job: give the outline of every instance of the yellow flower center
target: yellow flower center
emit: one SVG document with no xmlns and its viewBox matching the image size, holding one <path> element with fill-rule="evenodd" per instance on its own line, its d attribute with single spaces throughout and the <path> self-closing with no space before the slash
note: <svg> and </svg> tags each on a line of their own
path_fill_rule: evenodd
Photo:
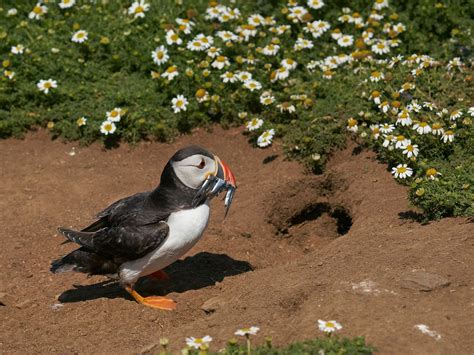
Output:
<svg viewBox="0 0 474 355">
<path fill-rule="evenodd" d="M 378 43 L 377 46 L 377 48 L 382 49 L 386 48 L 385 47 L 385 44 L 381 43 Z"/>
<path fill-rule="evenodd" d="M 397 141 L 400 141 L 398 142 L 403 141 L 405 140 L 405 137 L 402 135 L 400 135 L 396 137 Z"/>
<path fill-rule="evenodd" d="M 434 123 L 433 125 L 433 129 L 436 130 L 440 129 L 442 127 L 440 123 Z"/>
<path fill-rule="evenodd" d="M 226 58 L 223 56 L 218 56 L 216 60 L 218 60 L 216 61 L 223 63 L 221 62 L 225 62 Z"/>
<path fill-rule="evenodd" d="M 83 32 L 79 32 L 75 35 L 78 36 L 76 37 L 80 39 L 85 37 L 85 33 Z"/>
<path fill-rule="evenodd" d="M 425 127 L 428 126 L 428 123 L 424 122 L 420 122 L 419 126 L 421 127 Z"/>
<path fill-rule="evenodd" d="M 181 107 L 185 104 L 184 103 L 180 98 L 176 103 L 176 106 Z"/>
<path fill-rule="evenodd" d="M 426 173 L 427 176 L 432 177 L 430 176 L 435 176 L 437 174 L 437 170 L 435 168 L 431 168 L 427 170 Z"/>
<path fill-rule="evenodd" d="M 402 173 L 401 174 L 406 172 L 407 170 L 408 169 L 404 167 L 400 167 L 398 168 L 397 169 L 398 173 Z"/>
<path fill-rule="evenodd" d="M 34 13 L 38 15 L 42 14 L 42 12 L 43 12 L 41 7 L 39 6 L 35 6 L 33 10 Z"/>
<path fill-rule="evenodd" d="M 171 73 L 176 72 L 174 71 L 178 71 L 177 70 L 175 66 L 170 66 L 172 67 L 167 68 L 166 72 Z"/>
<path fill-rule="evenodd" d="M 445 135 L 449 136 L 454 134 L 452 130 L 447 130 L 445 133 Z"/>
<path fill-rule="evenodd" d="M 172 37 L 170 37 L 172 41 L 177 41 L 179 38 L 179 36 L 175 33 L 170 36 Z"/>
<path fill-rule="evenodd" d="M 118 115 L 118 112 L 115 110 L 113 110 L 110 115 L 110 116 L 115 117 L 119 116 Z"/>
<path fill-rule="evenodd" d="M 407 151 L 413 152 L 414 148 L 412 145 L 407 145 L 406 148 Z"/>
<path fill-rule="evenodd" d="M 196 42 L 193 42 L 193 46 L 198 47 L 202 46 L 200 45 L 202 44 L 198 41 L 194 41 Z"/>
<path fill-rule="evenodd" d="M 104 125 L 104 129 L 107 131 L 111 131 L 113 127 L 111 123 L 107 123 Z"/>
<path fill-rule="evenodd" d="M 157 51 L 157 57 L 158 59 L 162 59 L 164 56 L 164 55 L 163 51 L 159 51 L 158 53 Z"/>
<path fill-rule="evenodd" d="M 49 82 L 45 82 L 47 83 L 44 83 L 44 88 L 51 88 L 52 86 L 53 85 Z"/>
<path fill-rule="evenodd" d="M 141 6 L 137 6 L 137 8 L 135 10 L 135 14 L 142 13 L 144 12 L 144 8 Z"/>
<path fill-rule="evenodd" d="M 334 323 L 330 322 L 326 322 L 326 327 L 330 328 L 334 328 L 335 327 Z"/>
</svg>

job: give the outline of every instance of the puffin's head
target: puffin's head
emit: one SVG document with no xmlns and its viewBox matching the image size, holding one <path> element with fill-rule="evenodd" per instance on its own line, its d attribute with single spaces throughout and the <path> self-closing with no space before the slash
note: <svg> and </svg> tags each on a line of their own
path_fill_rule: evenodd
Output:
<svg viewBox="0 0 474 355">
<path fill-rule="evenodd" d="M 193 189 L 199 190 L 209 177 L 216 177 L 225 181 L 233 187 L 236 187 L 235 177 L 229 168 L 220 158 L 201 147 L 194 145 L 188 146 L 177 151 L 170 160 L 171 166 L 179 180 L 186 186 Z"/>
</svg>

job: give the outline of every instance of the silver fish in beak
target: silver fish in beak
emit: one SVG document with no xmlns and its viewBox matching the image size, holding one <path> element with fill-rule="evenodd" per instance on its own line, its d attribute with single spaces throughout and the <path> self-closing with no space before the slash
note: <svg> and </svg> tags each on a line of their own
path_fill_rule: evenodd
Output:
<svg viewBox="0 0 474 355">
<path fill-rule="evenodd" d="M 226 191 L 226 194 L 224 198 L 225 212 L 226 217 L 230 207 L 237 187 L 235 177 L 230 169 L 221 159 L 216 156 L 213 156 L 218 170 L 213 174 L 209 175 L 194 197 L 193 204 L 197 206 L 202 201 L 206 199 L 211 199 L 219 195 L 221 192 Z"/>
</svg>

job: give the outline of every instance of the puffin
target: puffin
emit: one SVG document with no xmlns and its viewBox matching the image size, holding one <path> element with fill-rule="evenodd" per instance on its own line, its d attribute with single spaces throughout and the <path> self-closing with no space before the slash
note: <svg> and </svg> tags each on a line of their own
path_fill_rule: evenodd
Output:
<svg viewBox="0 0 474 355">
<path fill-rule="evenodd" d="M 161 280 L 169 278 L 163 269 L 177 260 L 192 248 L 202 236 L 208 224 L 210 213 L 210 200 L 225 191 L 224 202 L 226 216 L 232 202 L 236 187 L 236 180 L 230 168 L 217 156 L 196 144 L 179 149 L 170 159 L 162 171 L 159 185 L 152 191 L 142 192 L 118 200 L 97 214 L 96 221 L 79 231 L 61 227 L 57 230 L 70 242 L 78 244 L 79 248 L 52 262 L 50 270 L 54 273 L 79 272 L 91 275 L 104 275 L 118 280 L 122 286 L 138 303 L 155 309 L 172 310 L 176 309 L 176 302 L 170 298 L 155 296 L 143 297 L 133 288 L 140 277 L 149 276 Z"/>
</svg>

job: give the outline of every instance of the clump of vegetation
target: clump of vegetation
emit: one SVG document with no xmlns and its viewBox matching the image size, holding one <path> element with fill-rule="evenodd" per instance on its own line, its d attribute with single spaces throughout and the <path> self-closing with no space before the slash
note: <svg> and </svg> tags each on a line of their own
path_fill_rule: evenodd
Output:
<svg viewBox="0 0 474 355">
<path fill-rule="evenodd" d="M 0 137 L 18 136 L 35 127 L 46 127 L 54 137 L 90 143 L 98 139 L 111 146 L 120 141 L 135 142 L 144 139 L 170 140 L 178 133 L 214 123 L 225 125 L 244 125 L 251 142 L 260 149 L 271 145 L 274 137 L 282 137 L 287 155 L 302 161 L 314 172 L 321 173 L 332 151 L 344 146 L 349 131 L 377 151 L 399 181 L 411 186 L 409 195 L 412 202 L 423 209 L 426 218 L 474 215 L 472 204 L 472 69 L 473 19 L 467 15 L 474 11 L 473 2 L 462 0 L 447 4 L 435 1 L 391 3 L 387 0 L 366 0 L 355 4 L 344 1 L 325 2 L 321 0 L 289 1 L 274 0 L 238 3 L 199 0 L 186 4 L 179 0 L 102 1 L 88 2 L 62 0 L 55 2 L 3 2 L 0 11 L 0 53 L 3 71 L 0 81 Z M 395 135 L 407 138 L 402 145 L 394 141 L 383 146 L 388 137 Z M 410 116 L 410 125 L 398 120 L 400 112 Z M 452 111 L 460 110 L 461 115 L 451 120 Z M 431 132 L 418 134 L 420 124 Z M 393 124 L 393 133 L 382 127 Z M 441 130 L 432 129 L 441 123 Z"/>
<path fill-rule="evenodd" d="M 333 334 L 342 328 L 341 324 L 333 320 L 330 321 L 318 320 L 318 324 L 319 330 L 325 333 L 326 337 L 299 342 L 294 342 L 284 347 L 274 347 L 270 337 L 265 337 L 265 344 L 260 346 L 253 346 L 251 342 L 251 336 L 255 336 L 259 332 L 260 328 L 255 326 L 239 329 L 235 333 L 236 336 L 244 337 L 245 342 L 243 343 L 234 338 L 230 339 L 225 348 L 221 349 L 217 352 L 211 350 L 212 337 L 208 335 L 201 338 L 191 337 L 186 338 L 186 348 L 182 349 L 181 353 L 186 354 L 217 354 L 240 355 L 244 354 L 249 355 L 253 354 L 262 355 L 308 354 L 361 354 L 372 354 L 376 349 L 371 346 L 366 344 L 363 337 L 347 338 L 340 338 Z M 165 355 L 170 354 L 168 338 L 161 338 L 160 343 L 161 349 L 160 354 Z"/>
</svg>

